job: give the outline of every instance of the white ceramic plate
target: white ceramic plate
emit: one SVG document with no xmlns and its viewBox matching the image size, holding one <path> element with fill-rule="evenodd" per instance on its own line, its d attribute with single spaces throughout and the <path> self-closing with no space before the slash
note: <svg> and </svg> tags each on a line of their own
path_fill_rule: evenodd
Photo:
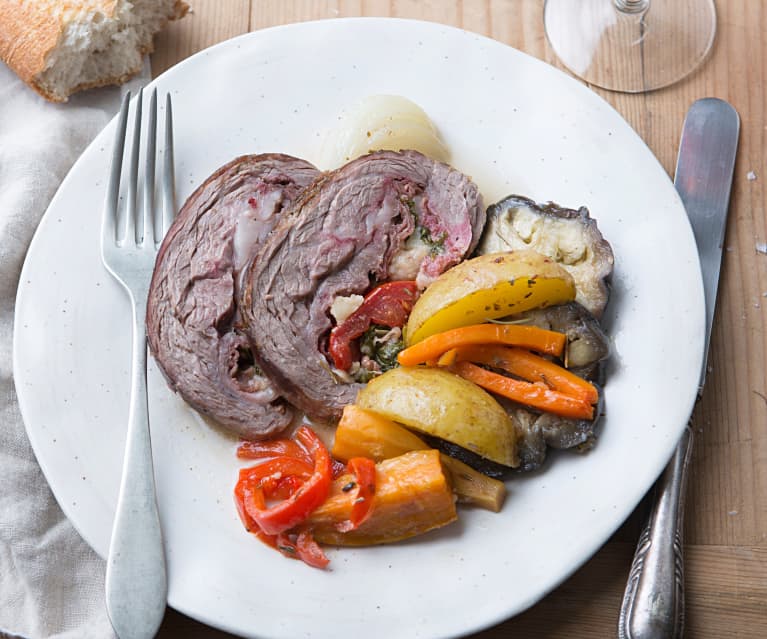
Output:
<svg viewBox="0 0 767 639">
<path fill-rule="evenodd" d="M 161 92 L 173 93 L 176 120 L 177 196 L 181 203 L 214 169 L 241 153 L 281 151 L 317 161 L 322 130 L 357 99 L 377 93 L 403 94 L 423 107 L 439 128 L 453 155 L 453 164 L 474 177 L 489 203 L 511 192 L 572 206 L 587 205 L 617 254 L 612 297 L 605 320 L 615 347 L 606 394 L 607 415 L 596 448 L 587 455 L 560 454 L 541 472 L 509 481 L 510 495 L 501 514 L 464 509 L 457 524 L 415 540 L 387 547 L 329 550 L 331 570 L 322 571 L 285 559 L 244 532 L 230 498 L 237 471 L 233 440 L 210 428 L 169 391 L 154 367 L 150 370 L 152 430 L 159 501 L 168 554 L 170 605 L 208 624 L 237 633 L 267 637 L 441 637 L 467 633 L 500 621 L 532 605 L 585 562 L 629 514 L 667 461 L 692 409 L 702 356 L 703 298 L 696 249 L 680 200 L 661 166 L 627 123 L 597 95 L 552 67 L 497 42 L 436 24 L 388 19 L 352 19 L 299 24 L 260 31 L 221 44 L 188 59 L 153 82 Z M 87 541 L 103 557 L 107 551 L 122 458 L 128 399 L 129 311 L 127 298 L 100 265 L 99 225 L 115 122 L 111 123 L 84 153 L 58 191 L 30 247 L 17 298 L 14 368 L 21 407 L 34 450 L 63 510 Z"/>
</svg>

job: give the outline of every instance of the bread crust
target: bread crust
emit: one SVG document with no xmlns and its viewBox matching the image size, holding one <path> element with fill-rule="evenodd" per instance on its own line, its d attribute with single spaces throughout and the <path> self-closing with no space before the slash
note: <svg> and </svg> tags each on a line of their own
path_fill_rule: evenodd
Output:
<svg viewBox="0 0 767 639">
<path fill-rule="evenodd" d="M 62 25 L 40 6 L 30 3 L 0 0 L 0 35 L 0 57 L 23 81 L 31 86 L 34 76 L 43 70 L 48 53 L 54 49 L 62 35 L 63 29 Z"/>
<path fill-rule="evenodd" d="M 60 44 L 67 24 L 83 11 L 98 10 L 108 18 L 113 18 L 118 0 L 79 0 L 59 2 L 31 2 L 23 0 L 0 0 L 0 58 L 18 75 L 20 79 L 46 99 L 56 102 L 64 102 L 75 92 L 96 87 L 124 83 L 141 70 L 141 63 L 118 76 L 105 77 L 89 82 L 80 83 L 67 89 L 67 95 L 57 95 L 40 84 L 39 77 L 47 68 L 48 57 Z M 172 14 L 160 24 L 156 32 L 164 28 L 169 20 L 179 19 L 188 13 L 189 7 L 183 0 L 175 0 Z M 151 39 L 147 44 L 137 49 L 141 57 L 155 50 Z"/>
</svg>

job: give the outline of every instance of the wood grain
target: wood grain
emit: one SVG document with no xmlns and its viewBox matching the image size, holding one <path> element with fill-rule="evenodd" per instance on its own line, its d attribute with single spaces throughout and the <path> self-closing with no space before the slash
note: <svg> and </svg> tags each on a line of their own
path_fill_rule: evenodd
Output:
<svg viewBox="0 0 767 639">
<path fill-rule="evenodd" d="M 635 128 L 668 172 L 672 175 L 684 113 L 696 98 L 714 96 L 729 100 L 741 115 L 742 129 L 710 357 L 710 371 L 706 391 L 694 412 L 695 440 L 688 495 L 685 546 L 687 573 L 687 637 L 762 638 L 767 631 L 767 382 L 765 377 L 767 313 L 767 225 L 765 203 L 767 114 L 764 107 L 767 97 L 767 7 L 752 0 L 726 0 L 718 3 L 718 33 L 710 58 L 696 74 L 669 88 L 648 94 L 626 95 L 595 89 Z M 457 26 L 492 37 L 562 68 L 547 43 L 542 23 L 543 0 L 207 0 L 189 0 L 194 12 L 159 36 L 152 61 L 155 75 L 208 45 L 248 31 L 296 21 L 358 16 L 383 16 L 424 19 Z M 480 639 L 499 639 L 507 637 L 600 638 L 615 636 L 618 608 L 641 518 L 643 503 L 608 543 L 572 577 L 534 607 L 511 620 L 476 635 Z M 169 610 L 159 636 L 163 639 L 231 637 Z"/>
</svg>

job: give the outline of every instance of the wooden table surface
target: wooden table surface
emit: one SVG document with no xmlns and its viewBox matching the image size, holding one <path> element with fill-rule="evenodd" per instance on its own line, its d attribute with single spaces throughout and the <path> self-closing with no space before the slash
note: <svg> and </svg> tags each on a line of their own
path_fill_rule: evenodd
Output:
<svg viewBox="0 0 767 639">
<path fill-rule="evenodd" d="M 728 100 L 740 114 L 742 126 L 710 358 L 710 370 L 705 394 L 694 412 L 695 439 L 687 502 L 685 534 L 687 637 L 767 637 L 767 388 L 765 382 L 767 310 L 767 225 L 765 218 L 767 167 L 764 150 L 767 133 L 767 5 L 756 0 L 720 0 L 718 4 L 718 30 L 713 52 L 703 67 L 691 77 L 667 89 L 639 96 L 596 91 L 619 111 L 649 145 L 667 171 L 672 175 L 684 115 L 692 101 L 710 95 Z M 194 11 L 157 37 L 152 63 L 155 75 L 204 47 L 243 33 L 290 22 L 352 16 L 388 16 L 420 19 L 453 25 L 491 37 L 561 68 L 545 38 L 542 22 L 543 0 L 187 0 Z M 523 614 L 476 635 L 480 639 L 499 639 L 503 637 L 600 638 L 615 636 L 619 606 L 645 503 L 641 505 L 599 552 L 565 583 Z M 230 638 L 169 609 L 159 636 L 163 639 Z"/>
</svg>

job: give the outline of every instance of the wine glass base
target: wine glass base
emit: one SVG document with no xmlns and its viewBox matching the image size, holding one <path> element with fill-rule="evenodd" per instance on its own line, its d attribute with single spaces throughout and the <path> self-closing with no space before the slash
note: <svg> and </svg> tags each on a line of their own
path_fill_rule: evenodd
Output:
<svg viewBox="0 0 767 639">
<path fill-rule="evenodd" d="M 591 84 L 614 91 L 633 93 L 646 92 L 670 85 L 689 75 L 703 63 L 712 47 L 716 30 L 716 12 L 713 0 L 651 0 L 646 11 L 631 13 L 619 11 L 614 0 L 546 0 L 544 8 L 544 22 L 548 40 L 559 59 L 574 74 Z"/>
</svg>

